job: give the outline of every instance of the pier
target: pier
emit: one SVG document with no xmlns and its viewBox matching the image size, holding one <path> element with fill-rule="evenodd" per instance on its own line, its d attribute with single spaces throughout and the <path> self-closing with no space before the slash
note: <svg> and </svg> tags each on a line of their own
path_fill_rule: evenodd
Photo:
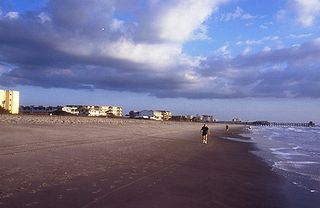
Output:
<svg viewBox="0 0 320 208">
<path fill-rule="evenodd" d="M 286 122 L 278 122 L 260 121 L 249 121 L 245 122 L 237 121 L 239 122 L 227 121 L 218 121 L 215 123 L 230 124 L 238 124 L 254 126 L 269 126 L 286 127 L 314 127 L 317 125 L 312 121 L 304 123 Z"/>
<path fill-rule="evenodd" d="M 316 124 L 311 121 L 307 123 L 300 123 L 284 122 L 276 122 L 260 121 L 255 121 L 253 122 L 243 122 L 247 125 L 258 126 L 271 126 L 288 127 L 314 127 L 315 125 Z"/>
</svg>

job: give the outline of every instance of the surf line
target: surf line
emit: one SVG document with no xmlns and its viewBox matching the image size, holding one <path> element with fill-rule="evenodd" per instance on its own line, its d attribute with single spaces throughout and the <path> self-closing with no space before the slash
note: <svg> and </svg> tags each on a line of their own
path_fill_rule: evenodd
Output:
<svg viewBox="0 0 320 208">
<path fill-rule="evenodd" d="M 97 198 L 83 206 L 80 208 L 88 208 L 100 201 L 108 197 L 114 193 L 126 188 L 147 178 L 158 174 L 170 168 L 177 166 L 176 164 L 172 164 L 174 165 L 170 165 L 166 167 L 164 167 L 164 168 L 154 172 L 142 177 L 135 180 L 127 184 L 121 186 Z"/>
</svg>

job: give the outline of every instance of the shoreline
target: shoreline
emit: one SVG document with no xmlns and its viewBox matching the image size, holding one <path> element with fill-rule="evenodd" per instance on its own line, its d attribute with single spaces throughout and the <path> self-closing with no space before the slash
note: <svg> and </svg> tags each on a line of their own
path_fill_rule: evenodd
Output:
<svg viewBox="0 0 320 208">
<path fill-rule="evenodd" d="M 119 123 L 109 119 L 110 123 L 94 124 L 59 125 L 53 124 L 28 125 L 24 123 L 0 125 L 0 147 L 1 151 L 0 161 L 3 165 L 0 169 L 2 187 L 0 191 L 0 207 L 63 207 L 212 207 L 286 207 L 287 203 L 282 188 L 283 181 L 259 158 L 249 152 L 254 148 L 252 144 L 225 140 L 220 137 L 230 136 L 242 139 L 239 135 L 244 126 L 234 125 L 229 125 L 230 129 L 226 134 L 225 125 L 209 124 L 209 128 L 213 131 L 209 138 L 209 145 L 201 144 L 200 133 L 201 123 L 179 122 L 150 122 L 143 120 L 129 120 L 130 122 Z"/>
<path fill-rule="evenodd" d="M 320 201 L 320 195 L 319 191 L 315 190 L 319 181 L 308 181 L 310 180 L 302 177 L 308 177 L 308 176 L 285 169 L 279 168 L 275 165 L 280 159 L 276 157 L 276 154 L 273 154 L 273 152 L 264 146 L 259 141 L 261 136 L 260 134 L 256 142 L 255 138 L 252 143 L 257 147 L 257 151 L 251 152 L 255 155 L 270 167 L 272 170 L 274 172 L 282 178 L 282 189 L 285 194 L 289 208 L 298 208 L 303 207 L 314 208 L 318 208 Z M 285 149 L 285 145 L 281 145 L 281 149 Z M 278 147 L 274 147 L 275 149 Z M 313 183 L 311 187 L 311 183 Z M 306 184 L 309 183 L 309 185 Z"/>
</svg>

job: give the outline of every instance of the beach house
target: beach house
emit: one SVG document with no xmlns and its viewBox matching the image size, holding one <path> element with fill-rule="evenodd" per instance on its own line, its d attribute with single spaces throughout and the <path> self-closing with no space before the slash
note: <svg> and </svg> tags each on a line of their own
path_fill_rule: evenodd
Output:
<svg viewBox="0 0 320 208">
<path fill-rule="evenodd" d="M 62 106 L 62 111 L 75 115 L 79 115 L 80 111 L 79 111 L 82 106 L 80 105 L 68 105 L 63 107 Z"/>
<path fill-rule="evenodd" d="M 172 113 L 170 111 L 160 110 L 144 110 L 140 111 L 130 111 L 129 113 L 129 117 L 132 118 L 141 118 L 155 120 L 170 120 L 172 116 Z"/>
<path fill-rule="evenodd" d="M 163 120 L 163 115 L 161 111 L 153 110 L 143 110 L 139 112 L 139 116 L 137 117 L 142 118 L 154 120 Z"/>
<path fill-rule="evenodd" d="M 172 117 L 172 112 L 163 110 L 159 111 L 162 113 L 163 120 L 170 120 Z"/>
<path fill-rule="evenodd" d="M 0 106 L 4 109 L 8 111 L 9 113 L 14 114 L 19 114 L 19 103 L 20 97 L 19 99 L 20 94 L 19 91 L 4 90 L 0 90 Z"/>
<path fill-rule="evenodd" d="M 215 122 L 215 120 L 213 116 L 211 115 L 202 115 L 202 121 L 205 122 Z"/>
</svg>

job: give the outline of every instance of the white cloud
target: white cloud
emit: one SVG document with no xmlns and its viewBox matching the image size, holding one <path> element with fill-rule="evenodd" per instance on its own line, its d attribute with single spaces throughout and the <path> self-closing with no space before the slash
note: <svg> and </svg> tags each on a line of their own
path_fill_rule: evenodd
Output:
<svg viewBox="0 0 320 208">
<path fill-rule="evenodd" d="M 266 22 L 262 24 L 258 27 L 261 29 L 269 29 L 269 26 L 273 25 L 273 22 Z"/>
<path fill-rule="evenodd" d="M 242 55 L 247 55 L 251 53 L 252 49 L 249 47 L 247 47 L 243 50 Z"/>
<path fill-rule="evenodd" d="M 120 41 L 107 44 L 102 48 L 104 55 L 115 58 L 128 60 L 136 63 L 149 65 L 156 70 L 161 70 L 170 69 L 167 67 L 172 67 L 176 65 L 181 65 L 196 66 L 198 63 L 198 58 L 192 58 L 185 55 L 182 52 L 181 46 L 178 44 L 162 43 L 158 44 L 154 44 L 134 43 L 133 41 L 125 39 L 118 40 Z"/>
<path fill-rule="evenodd" d="M 42 12 L 38 15 L 39 20 L 40 18 L 41 23 L 44 23 L 52 21 L 51 20 L 51 19 L 46 13 Z"/>
<path fill-rule="evenodd" d="M 175 42 L 183 42 L 189 40 L 194 36 L 194 32 L 198 30 L 202 27 L 204 22 L 211 16 L 217 6 L 222 3 L 227 1 L 225 0 L 204 0 L 200 1 L 196 0 L 178 0 L 177 3 L 169 8 L 165 8 L 159 16 L 157 20 L 153 23 L 154 27 L 158 30 L 160 38 L 164 40 Z"/>
<path fill-rule="evenodd" d="M 125 30 L 124 27 L 124 21 L 117 19 L 113 18 L 115 19 L 112 19 L 111 26 L 110 24 L 111 31 L 119 31 L 123 32 Z"/>
<path fill-rule="evenodd" d="M 263 24 L 259 26 L 259 28 L 265 30 L 269 28 L 269 27 Z"/>
<path fill-rule="evenodd" d="M 297 13 L 297 20 L 302 26 L 307 27 L 313 26 L 314 23 L 317 17 L 320 16 L 320 1 L 318 0 L 294 0 L 294 6 Z"/>
<path fill-rule="evenodd" d="M 219 57 L 227 58 L 231 57 L 229 48 L 229 44 L 226 44 L 224 45 L 216 50 L 215 50 L 214 54 Z"/>
<path fill-rule="evenodd" d="M 17 12 L 9 12 L 4 16 L 10 19 L 15 19 L 19 18 L 19 13 Z"/>
<path fill-rule="evenodd" d="M 258 45 L 263 43 L 263 41 L 261 40 L 246 40 L 245 43 L 247 45 Z"/>
<path fill-rule="evenodd" d="M 194 35 L 190 38 L 193 40 L 211 40 L 211 39 L 207 34 L 208 28 L 207 26 L 202 24 L 193 34 Z"/>
<path fill-rule="evenodd" d="M 267 41 L 275 41 L 280 39 L 280 37 L 278 36 L 266 36 L 259 40 L 251 40 L 239 41 L 235 44 L 238 45 L 243 45 L 243 44 L 251 46 L 254 45 L 259 45 L 263 44 Z"/>
<path fill-rule="evenodd" d="M 296 39 L 305 38 L 309 37 L 313 35 L 312 33 L 305 33 L 303 34 L 291 34 L 290 33 L 289 38 Z"/>
<path fill-rule="evenodd" d="M 279 36 L 267 36 L 263 38 L 263 40 L 272 41 L 279 40 L 280 39 Z"/>
<path fill-rule="evenodd" d="M 223 14 L 221 18 L 222 21 L 230 21 L 236 19 L 244 19 L 242 20 L 253 19 L 257 17 L 252 15 L 248 13 L 247 13 L 242 9 L 239 7 L 237 7 L 233 12 L 229 13 Z"/>
</svg>

